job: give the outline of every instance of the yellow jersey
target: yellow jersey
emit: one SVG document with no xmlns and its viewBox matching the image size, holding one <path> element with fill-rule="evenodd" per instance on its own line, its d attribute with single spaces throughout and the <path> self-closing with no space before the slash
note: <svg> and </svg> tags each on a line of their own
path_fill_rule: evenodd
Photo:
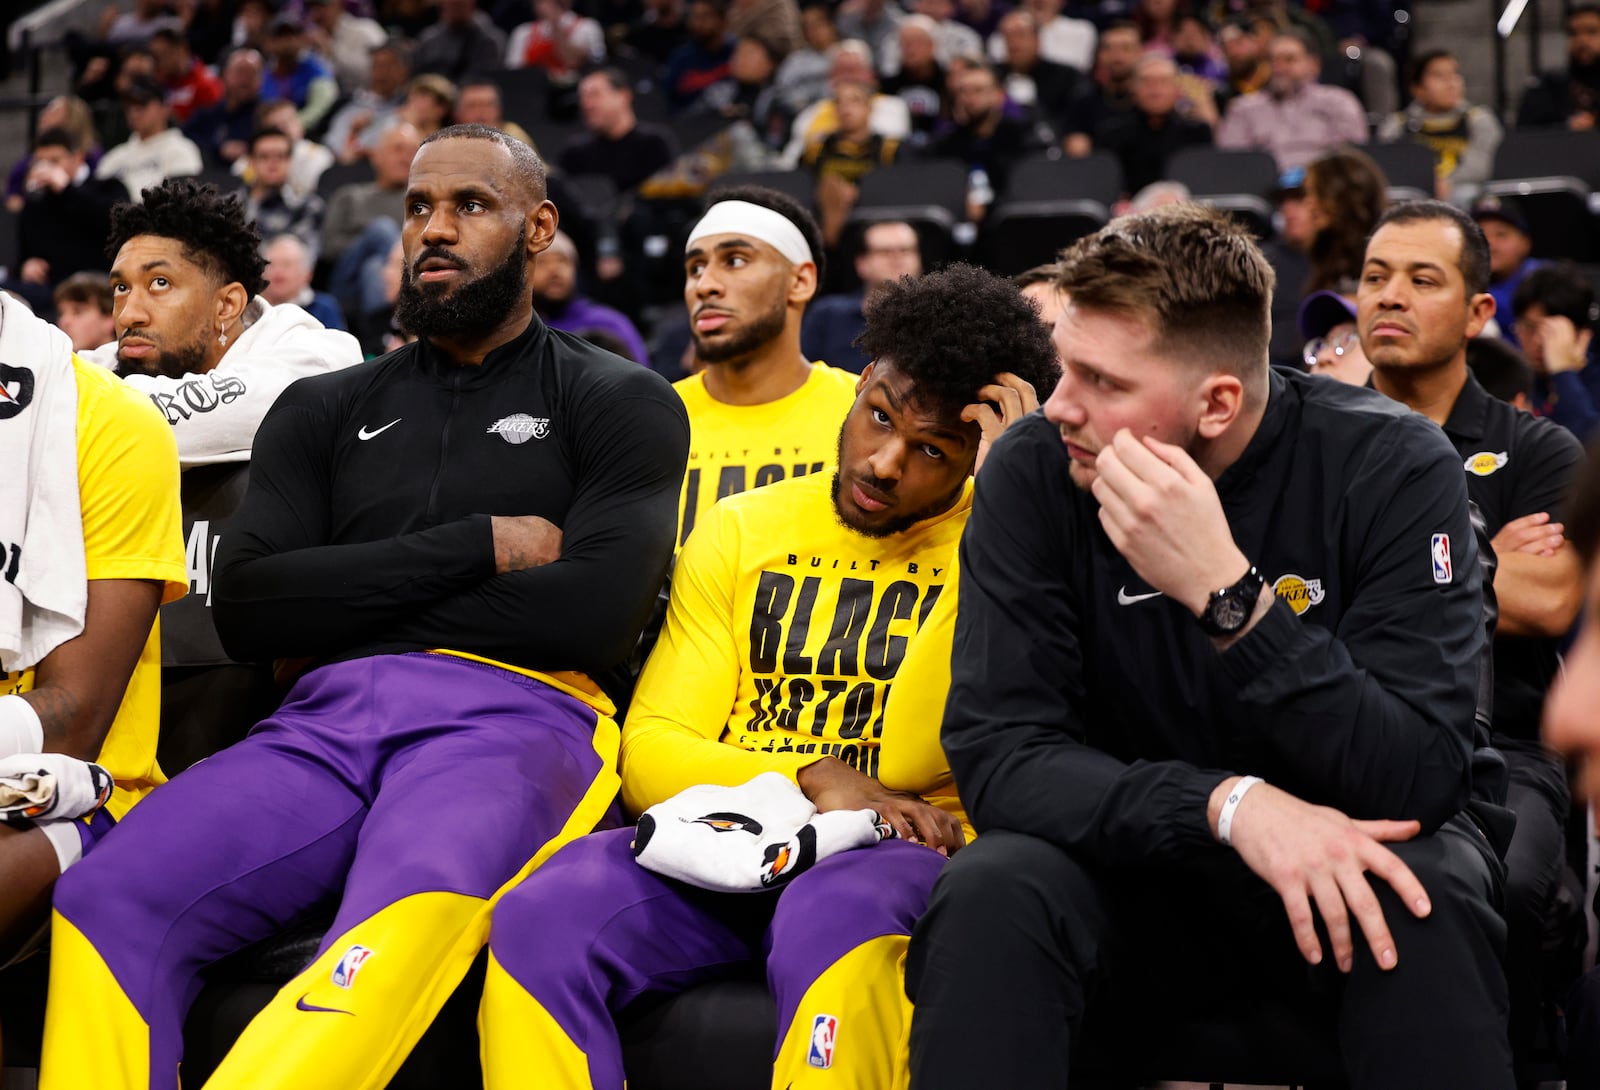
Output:
<svg viewBox="0 0 1600 1090">
<path fill-rule="evenodd" d="M 896 534 L 875 540 L 848 529 L 835 517 L 831 474 L 817 473 L 728 498 L 712 508 L 680 553 L 662 635 L 640 678 L 622 734 L 621 771 L 624 801 L 635 813 L 696 784 L 738 785 L 767 770 L 791 777 L 823 756 L 836 756 L 868 775 L 877 775 L 878 745 L 890 692 L 910 640 L 940 599 L 971 504 L 970 480 L 950 509 Z"/>
<path fill-rule="evenodd" d="M 690 423 L 691 443 L 681 496 L 677 547 L 681 549 L 700 518 L 720 499 L 779 481 L 823 471 L 835 462 L 840 427 L 855 398 L 857 375 L 817 362 L 802 387 L 777 401 L 756 405 L 733 405 L 715 400 L 706 389 L 702 375 L 691 376 L 673 384 L 686 407 Z"/>
<path fill-rule="evenodd" d="M 146 396 L 132 389 L 107 370 L 72 357 L 77 387 L 77 462 L 87 575 L 88 580 L 139 579 L 163 583 L 162 602 L 180 598 L 189 587 L 180 506 L 180 475 L 176 444 L 171 428 Z M 160 716 L 161 649 L 158 618 L 148 635 L 97 760 L 112 774 L 116 787 L 106 809 L 119 820 L 136 801 L 166 779 L 155 758 Z M 0 695 L 26 693 L 34 687 L 33 669 L 0 675 Z"/>
</svg>

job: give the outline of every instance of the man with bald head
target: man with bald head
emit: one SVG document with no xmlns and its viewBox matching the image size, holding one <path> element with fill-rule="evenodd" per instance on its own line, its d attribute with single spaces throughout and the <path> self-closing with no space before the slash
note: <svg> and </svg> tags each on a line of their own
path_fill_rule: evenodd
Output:
<svg viewBox="0 0 1600 1090">
<path fill-rule="evenodd" d="M 557 211 L 545 197 L 544 166 L 528 146 L 486 126 L 454 126 L 430 137 L 416 155 L 405 194 L 404 269 L 397 316 L 420 339 L 364 365 L 294 383 L 269 413 L 255 438 L 250 489 L 218 556 L 213 595 L 218 632 L 232 657 L 302 671 L 279 709 L 243 741 L 176 777 L 107 840 L 103 864 L 58 894 L 42 1087 L 176 1087 L 184 1018 L 207 965 L 337 902 L 338 912 L 315 960 L 254 1019 L 206 1085 L 213 1087 L 384 1087 L 482 946 L 493 896 L 560 844 L 597 826 L 616 792 L 617 731 L 610 702 L 593 680 L 628 655 L 666 571 L 689 432 L 683 408 L 660 377 L 542 324 L 533 310 L 529 273 L 556 233 Z"/>
<path fill-rule="evenodd" d="M 576 246 L 565 232 L 558 230 L 551 244 L 540 256 L 531 275 L 530 282 L 535 308 L 541 318 L 549 327 L 589 338 L 591 334 L 606 334 L 627 349 L 627 357 L 638 363 L 648 363 L 648 350 L 636 327 L 621 312 L 592 300 L 577 291 L 577 282 L 580 260 Z"/>
<path fill-rule="evenodd" d="M 344 185 L 332 194 L 323 224 L 321 254 L 335 261 L 328 287 L 348 313 L 364 313 L 383 305 L 381 266 L 400 234 L 400 225 L 404 218 L 404 195 L 413 158 L 419 148 L 420 136 L 410 124 L 398 123 L 389 128 L 380 138 L 372 154 L 374 181 Z"/>
</svg>

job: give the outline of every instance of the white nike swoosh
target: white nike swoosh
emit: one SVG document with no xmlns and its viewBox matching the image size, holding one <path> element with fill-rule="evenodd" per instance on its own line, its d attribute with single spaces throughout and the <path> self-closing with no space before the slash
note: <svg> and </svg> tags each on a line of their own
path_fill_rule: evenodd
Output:
<svg viewBox="0 0 1600 1090">
<path fill-rule="evenodd" d="M 1162 596 L 1162 592 L 1153 592 L 1136 595 L 1129 595 L 1124 587 L 1119 587 L 1117 598 L 1118 604 L 1125 606 L 1153 598 Z"/>
<path fill-rule="evenodd" d="M 358 432 L 358 439 L 364 441 L 370 440 L 400 422 L 402 418 L 398 418 L 385 425 L 369 432 L 364 425 Z"/>
</svg>

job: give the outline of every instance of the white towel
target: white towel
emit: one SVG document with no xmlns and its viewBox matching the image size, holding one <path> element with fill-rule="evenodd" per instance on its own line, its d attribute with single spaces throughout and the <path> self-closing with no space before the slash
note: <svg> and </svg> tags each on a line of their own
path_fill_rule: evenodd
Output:
<svg viewBox="0 0 1600 1090">
<path fill-rule="evenodd" d="M 780 887 L 824 858 L 842 851 L 869 846 L 895 834 L 879 813 L 869 809 L 819 813 L 797 786 L 781 774 L 769 771 L 738 787 L 697 785 L 649 809 L 640 817 L 633 846 L 636 861 L 654 872 L 705 889 L 726 892 L 757 892 Z"/>
<path fill-rule="evenodd" d="M 0 572 L 0 672 L 32 668 L 53 649 L 81 633 L 88 595 L 76 455 L 77 386 L 71 363 L 71 342 L 64 333 L 33 315 L 24 304 L 0 292 L 0 467 L 0 548 L 4 554 Z"/>
<path fill-rule="evenodd" d="M 0 760 L 0 820 L 30 819 L 45 820 L 78 818 L 99 809 L 110 797 L 114 783 L 108 771 L 99 765 L 58 753 L 14 755 Z"/>
</svg>

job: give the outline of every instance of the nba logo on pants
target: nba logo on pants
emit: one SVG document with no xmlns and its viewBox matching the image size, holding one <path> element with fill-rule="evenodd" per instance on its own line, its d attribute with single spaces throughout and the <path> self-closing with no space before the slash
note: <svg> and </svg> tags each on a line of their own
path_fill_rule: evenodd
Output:
<svg viewBox="0 0 1600 1090">
<path fill-rule="evenodd" d="M 833 1061 L 839 1021 L 834 1015 L 819 1014 L 814 1017 L 807 1060 L 809 1066 L 825 1069 L 830 1068 Z"/>
<path fill-rule="evenodd" d="M 350 947 L 341 958 L 332 971 L 331 978 L 333 984 L 344 989 L 351 988 L 362 965 L 373 954 L 370 949 L 358 944 Z"/>
</svg>

